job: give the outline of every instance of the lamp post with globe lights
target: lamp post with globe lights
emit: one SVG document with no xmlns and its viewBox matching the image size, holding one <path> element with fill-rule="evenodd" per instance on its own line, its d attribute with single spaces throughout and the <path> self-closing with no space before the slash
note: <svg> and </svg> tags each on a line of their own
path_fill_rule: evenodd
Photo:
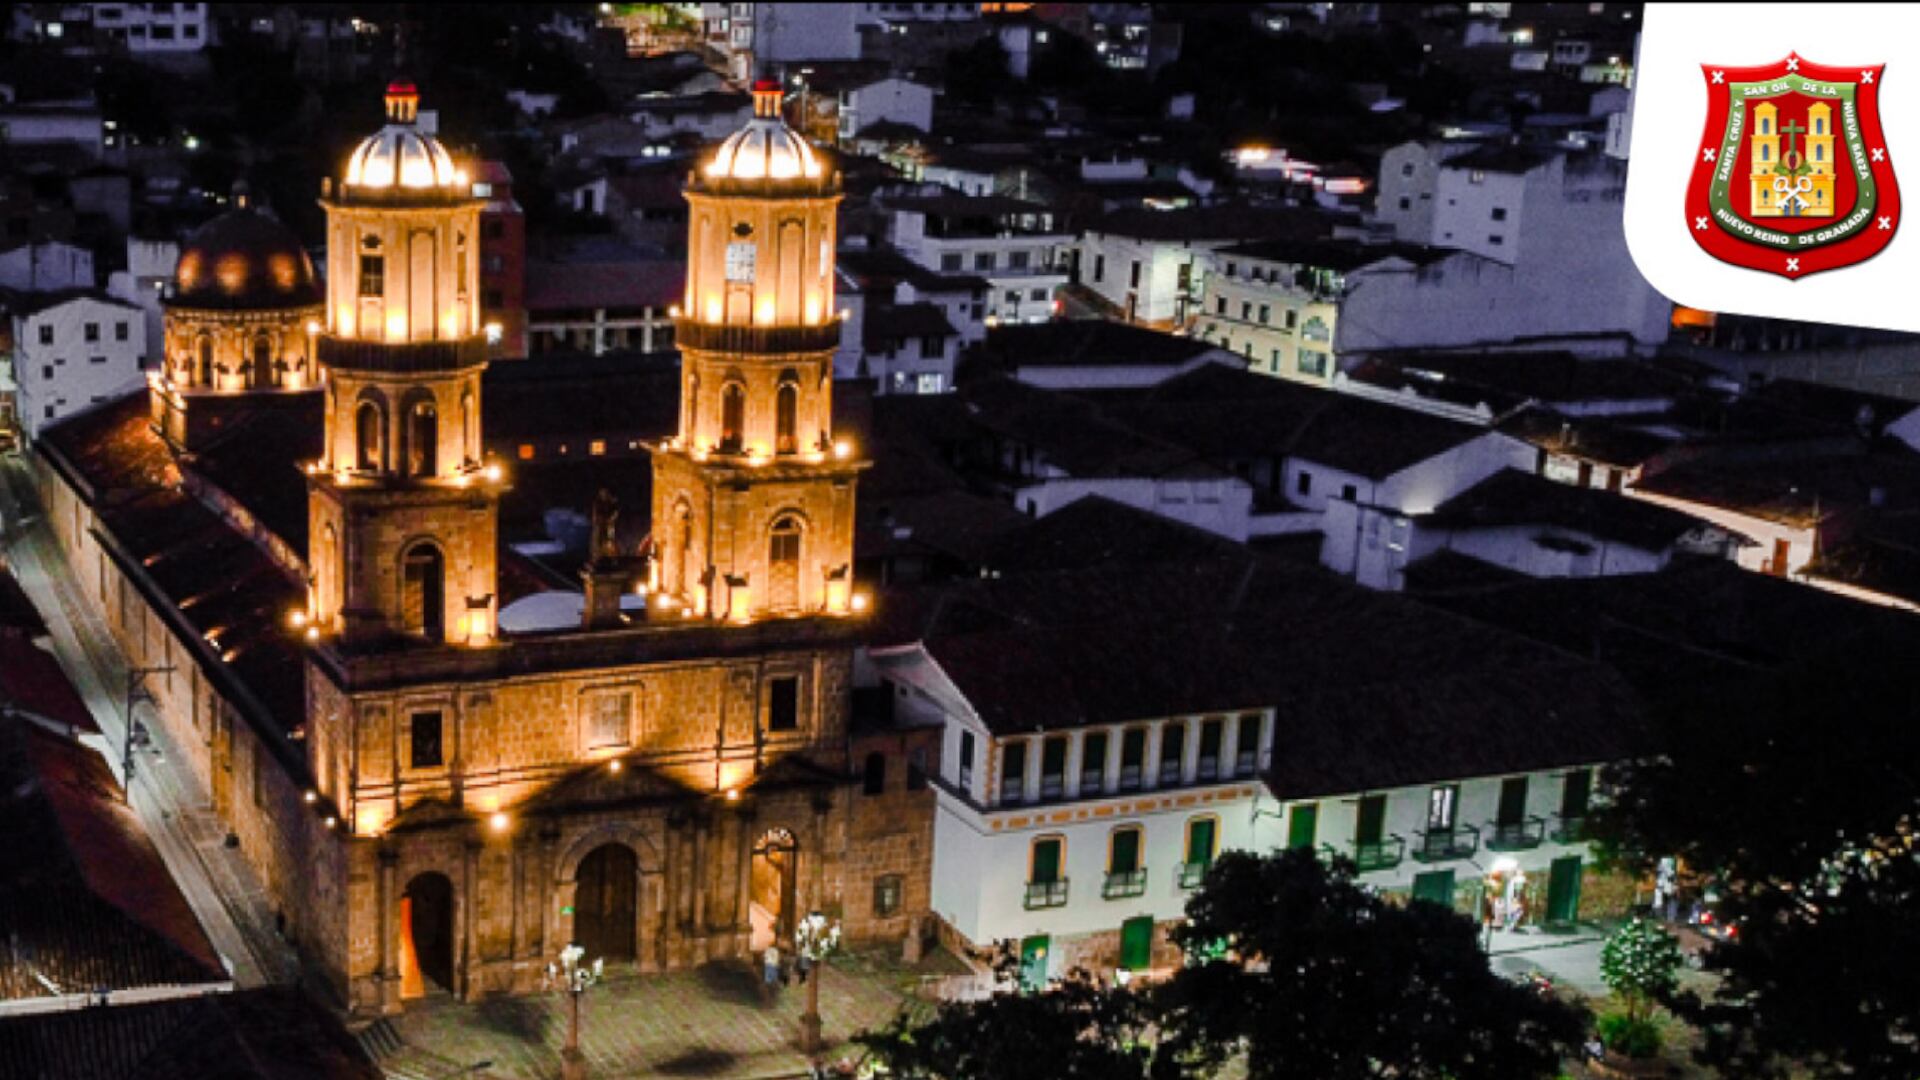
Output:
<svg viewBox="0 0 1920 1080">
<path fill-rule="evenodd" d="M 822 961 L 839 947 L 841 926 L 817 910 L 800 919 L 794 931 L 794 944 L 796 952 L 808 965 L 806 1009 L 801 1019 L 802 1051 L 809 1054 L 818 1053 L 822 1043 L 818 999 Z"/>
<path fill-rule="evenodd" d="M 579 1048 L 580 1001 L 585 992 L 599 981 L 603 973 L 604 959 L 596 958 L 591 965 L 584 964 L 585 950 L 578 945 L 571 943 L 561 951 L 558 963 L 549 963 L 546 973 L 548 985 L 560 988 L 569 995 L 569 1019 L 567 1039 L 562 1053 L 562 1075 L 565 1080 L 583 1080 L 586 1075 L 585 1059 Z"/>
</svg>

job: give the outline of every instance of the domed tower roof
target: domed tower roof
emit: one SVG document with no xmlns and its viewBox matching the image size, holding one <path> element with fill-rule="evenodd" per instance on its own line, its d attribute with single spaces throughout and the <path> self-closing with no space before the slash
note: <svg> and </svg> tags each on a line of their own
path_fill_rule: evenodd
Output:
<svg viewBox="0 0 1920 1080">
<path fill-rule="evenodd" d="M 428 194 L 461 186 L 462 179 L 452 157 L 437 138 L 417 128 L 419 94 L 413 83 L 397 81 L 388 86 L 386 96 L 388 124 L 362 141 L 349 157 L 344 186 L 350 192 Z"/>
<path fill-rule="evenodd" d="M 311 260 L 292 231 L 275 218 L 242 202 L 239 207 L 219 216 L 199 228 L 184 242 L 166 304 L 177 307 L 238 310 L 275 310 L 320 305 L 324 300 Z"/>
<path fill-rule="evenodd" d="M 783 190 L 787 188 L 808 189 L 818 187 L 828 179 L 828 171 L 810 144 L 786 124 L 781 114 L 782 90 L 777 82 L 762 79 L 753 86 L 754 116 L 744 127 L 724 140 L 712 158 L 699 170 L 699 179 L 710 184 Z"/>
</svg>

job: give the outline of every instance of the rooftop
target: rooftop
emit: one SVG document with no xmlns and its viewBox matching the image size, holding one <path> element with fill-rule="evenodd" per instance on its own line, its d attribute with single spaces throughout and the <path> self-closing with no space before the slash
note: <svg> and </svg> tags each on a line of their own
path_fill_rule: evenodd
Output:
<svg viewBox="0 0 1920 1080">
<path fill-rule="evenodd" d="M 1663 551 L 1704 523 L 1694 517 L 1668 508 L 1603 490 L 1560 483 L 1514 469 L 1506 469 L 1459 493 L 1422 518 L 1424 525 L 1463 530 L 1546 524 L 1650 551 Z"/>
<path fill-rule="evenodd" d="M 1415 266 L 1422 266 L 1456 254 L 1453 250 L 1401 243 L 1369 243 L 1358 241 L 1272 239 L 1232 245 L 1221 249 L 1219 254 L 1328 270 L 1343 273 L 1392 258 L 1401 259 Z"/>
<path fill-rule="evenodd" d="M 1207 353 L 1218 351 L 1216 346 L 1193 339 L 1101 319 L 1059 320 L 1034 324 L 1007 324 L 990 329 L 982 346 L 982 357 L 996 370 L 1011 372 L 1024 368 L 1052 367 L 1181 366 Z"/>
</svg>

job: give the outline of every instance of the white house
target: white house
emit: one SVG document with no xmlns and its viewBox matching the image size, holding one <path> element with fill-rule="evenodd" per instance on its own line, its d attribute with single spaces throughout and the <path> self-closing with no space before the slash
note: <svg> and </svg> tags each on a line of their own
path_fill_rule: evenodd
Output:
<svg viewBox="0 0 1920 1080">
<path fill-rule="evenodd" d="M 30 442 L 46 426 L 140 387 L 146 344 L 146 314 L 137 306 L 89 293 L 52 294 L 16 313 L 13 326 L 20 425 Z"/>
<path fill-rule="evenodd" d="M 944 274 L 971 274 L 988 280 L 987 315 L 990 323 L 1043 322 L 1055 314 L 1055 293 L 1068 280 L 1062 252 L 1071 242 L 1071 236 L 1055 226 L 1052 211 L 1042 205 L 1004 197 L 948 194 L 889 197 L 882 204 L 891 214 L 889 240 L 900 253 L 927 269 Z"/>
<path fill-rule="evenodd" d="M 111 3 L 91 5 L 96 37 L 104 36 L 124 44 L 130 54 L 151 56 L 200 52 L 210 44 L 209 4 L 204 3 Z"/>
<path fill-rule="evenodd" d="M 968 274 L 942 274 L 925 268 L 887 247 L 844 250 L 838 256 L 836 301 L 845 315 L 835 363 L 836 378 L 874 378 L 877 394 L 938 393 L 953 390 L 960 352 L 986 336 L 986 299 L 990 285 L 986 279 Z"/>
<path fill-rule="evenodd" d="M 1245 207 L 1220 206 L 1179 210 L 1128 210 L 1110 214 L 1086 228 L 1078 246 L 1078 284 L 1097 297 L 1119 320 L 1160 328 L 1185 326 L 1198 311 L 1208 267 L 1206 253 L 1252 239 L 1286 235 L 1302 238 L 1325 233 L 1311 215 L 1261 213 Z"/>
<path fill-rule="evenodd" d="M 0 111 L 0 142 L 18 147 L 55 144 L 67 144 L 79 147 L 94 159 L 102 157 L 106 144 L 106 130 L 100 109 L 91 102 L 49 102 L 10 105 Z"/>
<path fill-rule="evenodd" d="M 127 243 L 128 268 L 111 274 L 107 290 L 112 298 L 140 306 L 146 314 L 147 341 L 150 353 L 146 360 L 156 363 L 160 360 L 163 347 L 163 309 L 160 301 L 165 287 L 171 281 L 179 256 L 179 243 L 172 239 L 129 236 Z"/>
<path fill-rule="evenodd" d="M 26 292 L 41 293 L 91 289 L 96 285 L 93 255 L 90 249 L 54 240 L 25 243 L 0 251 L 0 287 Z"/>
<path fill-rule="evenodd" d="M 888 122 L 912 127 L 924 133 L 931 130 L 934 92 L 930 86 L 895 77 L 887 77 L 841 89 L 838 94 L 837 133 L 842 144 L 850 142 L 859 132 L 876 123 Z"/>
<path fill-rule="evenodd" d="M 1215 563 L 1021 572 L 956 585 L 928 619 L 869 649 L 861 664 L 865 677 L 891 689 L 896 711 L 941 724 L 931 906 L 963 949 L 1016 944 L 1029 986 L 1081 967 L 1097 972 L 1167 970 L 1179 961 L 1166 936 L 1221 851 L 1302 847 L 1355 860 L 1365 884 L 1471 910 L 1488 869 L 1526 871 L 1536 920 L 1570 922 L 1578 912 L 1592 767 L 1622 755 L 1631 744 L 1628 699 L 1598 665 L 1420 605 L 1243 558 Z M 1367 641 L 1363 656 L 1324 647 L 1336 641 Z"/>
</svg>

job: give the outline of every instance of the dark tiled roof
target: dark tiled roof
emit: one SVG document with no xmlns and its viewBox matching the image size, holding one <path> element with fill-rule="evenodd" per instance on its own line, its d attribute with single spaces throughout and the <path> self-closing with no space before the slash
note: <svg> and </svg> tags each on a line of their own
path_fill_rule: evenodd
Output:
<svg viewBox="0 0 1920 1080">
<path fill-rule="evenodd" d="M 1005 539 L 1025 528 L 1030 519 L 1006 503 L 955 489 L 880 499 L 863 490 L 857 507 L 861 522 L 856 534 L 855 553 L 860 560 L 929 554 L 953 558 L 972 567 L 986 564 Z"/>
<path fill-rule="evenodd" d="M 1492 775 L 1606 761 L 1624 756 L 1642 745 L 1637 708 L 1621 683 L 1598 666 L 1513 634 L 1482 627 L 1398 596 L 1370 592 L 1315 569 L 1288 566 L 1244 555 L 1148 566 L 1088 567 L 964 582 L 921 597 L 885 598 L 901 612 L 889 618 L 880 640 L 918 641 L 993 731 L 1009 734 L 1146 718 L 1272 707 L 1279 717 L 1271 785 L 1282 798 L 1305 798 L 1462 777 Z"/>
<path fill-rule="evenodd" d="M 55 657 L 31 641 L 32 631 L 0 625 L 0 707 L 20 710 L 78 732 L 98 733 L 97 723 Z"/>
<path fill-rule="evenodd" d="M 866 310 L 862 323 L 862 345 L 867 349 L 885 348 L 891 343 L 927 337 L 951 337 L 957 334 L 947 317 L 944 307 L 928 302 L 876 305 Z"/>
<path fill-rule="evenodd" d="M 1613 419 L 1601 417 L 1569 417 L 1545 408 L 1527 409 L 1500 425 L 1500 430 L 1546 451 L 1594 461 L 1605 465 L 1628 469 L 1644 465 L 1677 442 L 1677 436 L 1650 431 L 1633 424 L 1631 419 Z"/>
<path fill-rule="evenodd" d="M 1408 564 L 1403 571 L 1405 591 L 1412 594 L 1432 594 L 1464 589 L 1477 589 L 1522 579 L 1528 576 L 1449 549 L 1443 549 Z"/>
<path fill-rule="evenodd" d="M 1868 590 L 1920 605 L 1920 517 L 1908 512 L 1894 515 L 1878 515 L 1861 527 L 1858 532 L 1819 551 L 1805 572 L 1810 577 Z"/>
<path fill-rule="evenodd" d="M 44 634 L 47 630 L 44 622 L 17 580 L 7 567 L 4 559 L 0 559 L 0 627 L 23 630 L 30 635 Z"/>
<path fill-rule="evenodd" d="M 1811 526 L 1845 512 L 1879 506 L 1903 510 L 1920 507 L 1920 456 L 1903 449 L 1876 452 L 1795 456 L 1773 455 L 1758 458 L 1727 455 L 1705 455 L 1639 478 L 1636 491 L 1708 505 L 1794 526 Z"/>
<path fill-rule="evenodd" d="M 20 719 L 0 719 L 0 882 L 0 920 L 12 942 L 0 956 L 0 1000 L 167 985 L 198 985 L 225 982 L 223 966 L 152 844 L 123 800 L 109 767 L 97 752 Z"/>
<path fill-rule="evenodd" d="M 213 1080 L 379 1080 L 383 1075 L 329 1011 L 290 988 L 270 988 L 151 1003 L 97 1008 L 0 1020 L 0 1075 L 51 1080 L 128 1080 L 132 1078 L 193 1077 Z"/>
<path fill-rule="evenodd" d="M 995 369 L 1010 372 L 1018 368 L 1041 367 L 1178 366 L 1216 348 L 1208 343 L 1102 319 L 1060 320 L 1034 324 L 1003 325 L 989 330 L 981 354 Z"/>
<path fill-rule="evenodd" d="M 1505 526 L 1550 525 L 1641 548 L 1648 551 L 1662 551 L 1703 523 L 1690 515 L 1616 493 L 1561 483 L 1509 468 L 1493 475 L 1450 499 L 1422 519 L 1422 524 L 1451 529 L 1495 528 Z"/>
<path fill-rule="evenodd" d="M 924 294 L 981 294 L 990 286 L 986 279 L 967 274 L 942 274 L 923 267 L 890 248 L 868 248 L 841 250 L 836 257 L 838 274 L 855 283 L 862 291 L 877 289 L 890 290 L 895 284 L 905 281 Z"/>
<path fill-rule="evenodd" d="M 1093 403 L 1068 395 L 1040 389 L 1009 379 L 992 379 L 965 386 L 960 393 L 969 423 L 1002 439 L 1024 443 L 1036 449 L 1053 465 L 1076 478 L 1206 476 L 1219 474 L 1191 450 L 1139 432 L 1106 418 Z"/>
<path fill-rule="evenodd" d="M 1029 573 L 1099 566 L 1106 567 L 1174 564 L 1216 558 L 1245 550 L 1239 544 L 1209 532 L 1156 514 L 1146 513 L 1100 496 L 1087 496 L 1002 537 L 988 560 L 993 569 L 1008 573 Z"/>
<path fill-rule="evenodd" d="M 684 292 L 684 260 L 635 258 L 621 261 L 529 262 L 526 268 L 526 304 L 530 317 L 537 321 L 544 313 L 599 308 L 632 310 L 650 306 L 660 311 L 679 303 Z"/>
<path fill-rule="evenodd" d="M 1255 208 L 1241 204 L 1171 210 L 1128 208 L 1107 215 L 1086 227 L 1088 232 L 1152 240 L 1245 242 L 1256 239 L 1289 238 L 1304 240 L 1328 235 L 1330 229 L 1325 218 L 1316 211 L 1307 210 Z"/>
<path fill-rule="evenodd" d="M 1258 241 L 1234 245 L 1221 249 L 1220 254 L 1344 272 L 1392 258 L 1402 259 L 1420 267 L 1458 253 L 1453 250 L 1416 245 L 1395 243 L 1381 244 L 1357 241 L 1283 239 Z"/>
<path fill-rule="evenodd" d="M 1437 391 L 1459 393 L 1461 387 L 1471 388 L 1487 400 L 1528 400 L 1552 404 L 1607 400 L 1644 400 L 1658 403 L 1690 391 L 1691 382 L 1668 370 L 1634 360 L 1585 358 L 1563 351 L 1460 353 L 1398 353 L 1376 357 L 1367 366 L 1381 375 L 1376 381 L 1397 387 L 1394 377 L 1435 383 Z"/>
</svg>

